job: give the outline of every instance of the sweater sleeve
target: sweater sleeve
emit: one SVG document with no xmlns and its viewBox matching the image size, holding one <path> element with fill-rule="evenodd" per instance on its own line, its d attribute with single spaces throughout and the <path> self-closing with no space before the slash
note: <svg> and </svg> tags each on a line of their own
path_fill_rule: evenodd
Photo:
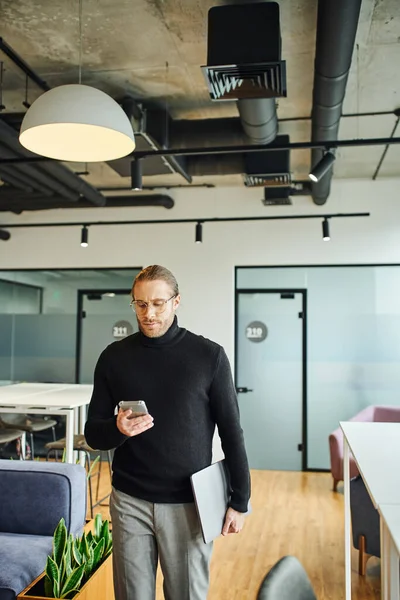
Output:
<svg viewBox="0 0 400 600">
<path fill-rule="evenodd" d="M 217 425 L 229 473 L 232 492 L 229 506 L 240 512 L 247 512 L 250 495 L 250 476 L 242 429 L 240 423 L 239 409 L 229 361 L 223 348 L 221 346 L 216 369 L 210 390 L 210 403 L 211 411 Z"/>
<path fill-rule="evenodd" d="M 94 387 L 88 411 L 88 417 L 85 426 L 85 439 L 92 448 L 102 450 L 110 450 L 120 445 L 128 438 L 120 432 L 116 424 L 116 416 L 114 415 L 115 403 L 113 397 L 112 390 L 108 376 L 108 368 L 107 349 L 100 355 L 95 369 L 94 378 Z"/>
</svg>

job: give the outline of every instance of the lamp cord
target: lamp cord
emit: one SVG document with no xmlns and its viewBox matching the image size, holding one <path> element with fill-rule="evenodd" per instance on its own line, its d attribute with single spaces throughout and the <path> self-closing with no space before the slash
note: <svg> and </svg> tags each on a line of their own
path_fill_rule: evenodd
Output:
<svg viewBox="0 0 400 600">
<path fill-rule="evenodd" d="M 79 15 L 78 19 L 79 23 L 79 58 L 78 77 L 78 83 L 81 84 L 82 78 L 82 0 L 79 0 Z"/>
</svg>

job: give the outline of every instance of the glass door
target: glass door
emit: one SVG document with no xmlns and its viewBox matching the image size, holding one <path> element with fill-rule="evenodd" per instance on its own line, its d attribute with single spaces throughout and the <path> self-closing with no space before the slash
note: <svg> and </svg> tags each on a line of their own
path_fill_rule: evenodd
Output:
<svg viewBox="0 0 400 600">
<path fill-rule="evenodd" d="M 92 385 L 95 366 L 102 351 L 111 343 L 122 339 L 138 330 L 136 318 L 129 305 L 131 301 L 130 290 L 106 291 L 95 290 L 80 292 L 79 305 L 78 325 L 77 382 Z"/>
<path fill-rule="evenodd" d="M 304 368 L 303 323 L 305 323 L 305 295 L 301 292 L 296 293 L 259 291 L 255 292 L 239 291 L 237 295 L 237 387 L 241 419 L 250 466 L 254 469 L 295 470 L 302 470 L 303 460 L 303 405 L 305 372 Z"/>
</svg>

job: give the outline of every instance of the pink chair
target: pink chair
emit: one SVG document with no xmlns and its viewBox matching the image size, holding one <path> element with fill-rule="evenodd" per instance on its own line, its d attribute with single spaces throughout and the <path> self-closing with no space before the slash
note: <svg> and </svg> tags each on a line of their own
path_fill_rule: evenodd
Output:
<svg viewBox="0 0 400 600">
<path fill-rule="evenodd" d="M 330 458 L 331 464 L 331 471 L 333 479 L 333 491 L 337 491 L 337 486 L 339 481 L 343 481 L 343 436 L 341 428 L 339 427 L 329 435 Z M 348 421 L 369 422 L 400 422 L 400 406 L 368 406 Z M 360 473 L 350 453 L 350 478 L 354 477 Z"/>
</svg>

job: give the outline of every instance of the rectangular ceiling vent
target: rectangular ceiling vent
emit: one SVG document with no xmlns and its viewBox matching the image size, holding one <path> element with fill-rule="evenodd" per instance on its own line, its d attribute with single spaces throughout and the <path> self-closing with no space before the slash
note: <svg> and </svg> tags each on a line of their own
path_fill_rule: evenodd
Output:
<svg viewBox="0 0 400 600">
<path fill-rule="evenodd" d="M 246 187 L 283 187 L 287 186 L 291 184 L 291 178 L 289 173 L 275 173 L 277 174 L 259 175 L 244 175 L 244 183 Z"/>
<path fill-rule="evenodd" d="M 262 2 L 258 3 L 211 7 L 208 13 L 208 49 L 207 66 L 203 66 L 202 69 L 212 100 L 231 100 L 278 97 L 286 97 L 286 62 L 281 60 L 281 41 L 279 11 L 279 5 L 275 2 Z"/>
<path fill-rule="evenodd" d="M 290 197 L 291 187 L 282 187 L 278 188 L 264 188 L 264 197 L 261 202 L 266 206 L 273 206 L 292 205 L 292 201 Z"/>
<path fill-rule="evenodd" d="M 291 185 L 290 158 L 290 150 L 276 150 L 244 153 L 244 183 L 246 187 L 255 187 L 259 186 L 268 187 L 283 187 Z M 280 135 L 268 146 L 273 149 L 274 145 L 279 145 L 284 146 L 289 144 L 290 140 L 289 135 Z"/>
</svg>

